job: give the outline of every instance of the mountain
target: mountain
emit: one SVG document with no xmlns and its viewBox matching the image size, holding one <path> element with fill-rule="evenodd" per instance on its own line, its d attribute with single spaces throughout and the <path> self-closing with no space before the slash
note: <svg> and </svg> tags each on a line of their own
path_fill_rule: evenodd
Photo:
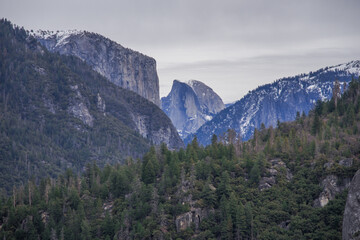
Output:
<svg viewBox="0 0 360 240">
<path fill-rule="evenodd" d="M 96 71 L 118 86 L 128 89 L 137 93 L 160 107 L 159 86 L 159 81 L 156 69 L 156 61 L 152 58 L 130 49 L 126 48 L 115 42 L 98 34 L 82 31 L 38 31 L 31 33 L 37 40 L 51 52 L 57 52 L 61 54 L 75 56 L 83 60 L 88 64 Z"/>
<path fill-rule="evenodd" d="M 161 101 L 163 111 L 167 114 L 172 121 L 174 125 L 178 130 L 179 133 L 182 138 L 186 138 L 188 134 L 193 133 L 207 121 L 211 120 L 214 115 L 226 107 L 225 106 L 221 99 L 210 87 L 199 81 L 191 80 L 187 83 L 184 83 L 174 79 L 171 91 L 167 96 L 162 98 Z"/>
<path fill-rule="evenodd" d="M 9 22 L 1 19 L 0 24 L 0 155 L 0 186 L 10 190 L 14 184 L 24 184 L 30 177 L 49 176 L 55 176 L 67 168 L 72 168 L 80 172 L 87 163 L 95 162 L 101 166 L 112 163 L 123 163 L 127 157 L 139 158 L 149 149 L 151 143 L 156 144 L 166 143 L 172 149 L 183 147 L 183 143 L 169 118 L 156 105 L 133 92 L 119 87 L 112 83 L 89 67 L 86 63 L 76 57 L 50 53 L 22 28 L 15 27 Z"/>
<path fill-rule="evenodd" d="M 138 239 L 195 239 L 233 239 L 237 240 L 264 239 L 311 239 L 326 240 L 341 239 L 341 232 L 352 239 L 357 239 L 359 232 L 359 204 L 360 178 L 359 171 L 350 185 L 351 179 L 360 167 L 360 78 L 351 82 L 343 95 L 325 103 L 321 102 L 306 116 L 300 116 L 296 121 L 282 123 L 276 128 L 262 128 L 251 140 L 244 142 L 218 141 L 214 138 L 211 145 L 204 147 L 194 141 L 178 151 L 169 151 L 164 144 L 159 148 L 151 147 L 141 161 L 130 161 L 126 164 L 100 168 L 94 164 L 88 165 L 81 176 L 70 171 L 54 179 L 31 180 L 22 186 L 14 188 L 10 196 L 0 197 L 0 239 L 119 239 L 123 240 Z M 349 195 L 346 204 L 347 190 L 350 184 Z"/>
<path fill-rule="evenodd" d="M 185 143 L 189 143 L 196 134 L 199 143 L 206 145 L 210 143 L 213 134 L 220 135 L 224 134 L 229 129 L 233 129 L 240 135 L 243 140 L 247 140 L 253 135 L 255 128 L 259 128 L 263 122 L 267 128 L 270 126 L 276 127 L 278 119 L 281 122 L 294 120 L 296 116 L 297 112 L 306 114 L 314 107 L 315 103 L 319 100 L 325 101 L 331 98 L 335 79 L 339 81 L 342 91 L 346 83 L 347 85 L 352 78 L 360 76 L 360 61 L 351 61 L 351 62 L 321 69 L 316 71 L 291 77 L 282 78 L 272 83 L 261 86 L 245 95 L 242 99 L 219 113 L 211 120 L 198 129 L 196 133 L 189 136 L 185 139 Z"/>
</svg>

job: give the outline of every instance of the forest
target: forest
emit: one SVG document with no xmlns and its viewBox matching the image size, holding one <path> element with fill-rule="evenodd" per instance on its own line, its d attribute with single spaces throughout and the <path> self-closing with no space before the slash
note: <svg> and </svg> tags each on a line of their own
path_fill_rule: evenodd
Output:
<svg viewBox="0 0 360 240">
<path fill-rule="evenodd" d="M 56 178 L 30 179 L 26 184 L 14 186 L 10 194 L 3 194 L 0 199 L 0 239 L 7 239 L 337 239 L 341 238 L 342 219 L 347 193 L 346 189 L 338 192 L 334 197 L 320 207 L 317 203 L 323 190 L 322 181 L 330 176 L 336 177 L 338 186 L 352 178 L 359 166 L 360 146 L 360 79 L 353 79 L 349 86 L 344 86 L 342 95 L 339 85 L 335 83 L 333 98 L 326 102 L 317 102 L 315 108 L 307 115 L 298 113 L 295 121 L 279 123 L 274 127 L 256 129 L 252 139 L 245 142 L 232 129 L 222 136 L 213 136 L 211 145 L 200 147 L 196 138 L 184 149 L 177 151 L 169 150 L 166 145 L 152 146 L 142 159 L 128 157 L 124 164 L 116 164 L 100 167 L 95 163 L 87 164 L 82 174 L 78 174 L 70 169 Z"/>
</svg>

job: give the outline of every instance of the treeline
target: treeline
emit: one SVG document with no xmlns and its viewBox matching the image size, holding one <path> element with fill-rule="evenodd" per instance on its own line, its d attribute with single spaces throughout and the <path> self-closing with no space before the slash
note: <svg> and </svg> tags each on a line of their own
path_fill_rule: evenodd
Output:
<svg viewBox="0 0 360 240">
<path fill-rule="evenodd" d="M 346 199 L 346 191 L 339 194 L 323 208 L 313 206 L 322 189 L 319 184 L 326 176 L 335 175 L 340 179 L 351 178 L 359 167 L 360 81 L 354 79 L 341 98 L 338 94 L 329 102 L 318 102 L 314 110 L 307 116 L 299 114 L 294 122 L 278 124 L 276 128 L 262 128 L 256 130 L 252 140 L 245 142 L 231 130 L 221 138 L 213 137 L 211 145 L 204 147 L 198 144 L 196 138 L 186 148 L 179 151 L 170 151 L 164 144 L 158 148 L 152 147 L 141 161 L 129 158 L 124 165 L 108 165 L 101 169 L 95 164 L 88 164 L 80 177 L 70 170 L 56 179 L 45 178 L 40 181 L 33 180 L 22 186 L 13 189 L 11 196 L 2 196 L 0 202 L 0 238 L 5 239 L 184 239 L 340 239 L 343 213 Z M 275 183 L 270 187 L 260 188 L 263 179 L 275 177 Z M 344 166 L 338 163 L 345 158 L 351 158 L 353 162 L 352 166 Z M 276 168 L 272 165 L 275 161 L 279 164 Z"/>
</svg>

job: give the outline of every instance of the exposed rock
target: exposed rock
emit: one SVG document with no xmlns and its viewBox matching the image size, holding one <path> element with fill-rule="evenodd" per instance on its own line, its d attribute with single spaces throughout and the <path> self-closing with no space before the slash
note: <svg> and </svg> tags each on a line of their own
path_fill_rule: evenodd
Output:
<svg viewBox="0 0 360 240">
<path fill-rule="evenodd" d="M 269 161 L 271 165 L 270 168 L 266 169 L 267 175 L 269 176 L 261 178 L 259 184 L 259 189 L 262 191 L 266 189 L 271 188 L 275 183 L 276 185 L 276 177 L 281 169 L 285 169 L 285 176 L 287 181 L 290 181 L 293 177 L 293 176 L 289 169 L 287 168 L 285 163 L 279 159 L 274 159 Z"/>
<path fill-rule="evenodd" d="M 103 208 L 103 212 L 101 216 L 104 217 L 105 217 L 106 213 L 112 214 L 113 206 L 114 206 L 114 202 L 112 201 L 107 201 L 109 202 L 105 202 L 102 207 Z"/>
<path fill-rule="evenodd" d="M 78 85 L 71 85 L 70 88 L 72 90 L 76 93 L 72 100 L 72 104 L 68 107 L 68 111 L 75 117 L 79 119 L 85 124 L 91 127 L 93 126 L 93 122 L 94 120 L 93 116 L 91 116 L 89 111 L 85 103 L 85 98 L 82 96 L 80 91 Z"/>
<path fill-rule="evenodd" d="M 327 205 L 329 201 L 334 199 L 336 195 L 349 187 L 350 183 L 350 179 L 347 178 L 340 181 L 338 177 L 334 175 L 329 175 L 320 184 L 323 189 L 319 196 L 314 202 L 313 206 L 316 207 L 323 207 Z"/>
<path fill-rule="evenodd" d="M 101 97 L 99 93 L 98 92 L 97 97 L 97 107 L 100 111 L 104 113 L 105 116 L 106 114 L 105 115 L 106 106 L 105 102 Z"/>
<path fill-rule="evenodd" d="M 350 185 L 344 212 L 342 231 L 342 240 L 360 240 L 360 170 L 358 170 L 352 180 Z"/>
<path fill-rule="evenodd" d="M 176 217 L 175 223 L 176 225 L 177 232 L 179 232 L 185 230 L 190 227 L 193 223 L 195 227 L 195 230 L 198 230 L 200 222 L 205 218 L 208 216 L 208 211 L 203 209 L 197 208 L 192 208 L 191 211 L 184 213 Z"/>
<path fill-rule="evenodd" d="M 49 217 L 49 213 L 46 211 L 40 211 L 39 213 L 41 217 L 42 222 L 46 225 L 47 225 L 47 222 L 48 224 L 50 218 Z"/>
<path fill-rule="evenodd" d="M 333 162 L 328 162 L 323 165 L 323 166 L 325 169 L 329 169 L 333 166 Z"/>
<path fill-rule="evenodd" d="M 195 80 L 189 80 L 188 85 L 192 87 L 197 96 L 203 112 L 209 115 L 214 115 L 216 114 L 225 108 L 225 106 L 221 98 L 209 87 L 203 83 L 199 81 Z"/>
<path fill-rule="evenodd" d="M 80 119 L 83 123 L 91 127 L 93 126 L 93 122 L 94 118 L 90 115 L 89 111 L 85 104 L 83 102 L 79 102 L 69 107 L 69 112 L 73 114 L 76 118 Z"/>
<path fill-rule="evenodd" d="M 99 73 L 115 84 L 126 89 L 132 90 L 160 107 L 159 86 L 159 81 L 156 69 L 156 61 L 152 58 L 135 51 L 128 49 L 113 41 L 98 34 L 82 31 L 59 31 L 55 32 L 49 31 L 39 31 L 33 34 L 39 41 L 43 45 L 50 51 L 62 54 L 75 56 L 83 60 Z"/>
<path fill-rule="evenodd" d="M 185 176 L 185 171 L 183 168 L 181 175 L 181 180 L 176 193 L 176 197 L 182 205 L 187 204 L 190 206 L 190 211 L 177 216 L 175 220 L 175 223 L 177 231 L 178 232 L 182 231 L 194 225 L 195 231 L 199 231 L 199 225 L 202 220 L 206 218 L 211 210 L 195 207 L 197 202 L 193 200 L 192 195 L 189 190 L 195 187 L 194 186 L 193 182 L 195 178 L 195 169 L 192 167 L 189 180 Z"/>
<path fill-rule="evenodd" d="M 176 129 L 171 125 L 165 125 L 158 128 L 154 128 L 151 123 L 155 121 L 151 117 L 151 115 L 141 115 L 134 112 L 132 115 L 133 120 L 136 125 L 136 128 L 140 135 L 150 140 L 153 144 L 160 145 L 161 143 L 165 143 L 169 149 L 178 149 L 184 145 L 182 141 L 177 133 Z"/>
<path fill-rule="evenodd" d="M 259 183 L 259 189 L 262 190 L 267 189 L 272 187 L 276 182 L 275 176 L 270 176 L 272 177 L 265 177 L 261 178 L 261 179 Z"/>
<path fill-rule="evenodd" d="M 189 84 L 174 80 L 171 91 L 168 96 L 161 99 L 162 109 L 169 117 L 179 132 L 180 136 L 183 138 L 194 132 L 207 121 L 211 120 L 213 116 L 223 109 L 225 107 L 220 97 L 210 88 L 201 82 L 194 80 L 189 81 Z"/>
<path fill-rule="evenodd" d="M 346 158 L 344 159 L 343 159 L 339 161 L 339 165 L 346 167 L 351 167 L 353 164 L 353 159 L 351 158 Z"/>
</svg>

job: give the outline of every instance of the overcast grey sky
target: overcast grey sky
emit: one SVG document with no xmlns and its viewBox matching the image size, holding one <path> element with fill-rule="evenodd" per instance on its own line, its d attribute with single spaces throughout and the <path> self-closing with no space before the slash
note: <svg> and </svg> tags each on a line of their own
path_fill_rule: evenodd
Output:
<svg viewBox="0 0 360 240">
<path fill-rule="evenodd" d="M 260 85 L 272 82 L 279 78 L 311 71 L 323 67 L 360 59 L 360 0 L 258 0 L 107 0 L 0 0 L 0 18 L 4 17 L 16 24 L 24 27 L 29 30 L 66 30 L 71 29 L 86 30 L 99 33 L 125 46 L 141 52 L 156 59 L 160 83 L 160 96 L 167 95 L 175 78 L 184 81 L 194 79 L 202 81 L 211 87 L 227 102 L 238 100 L 249 91 Z"/>
</svg>

